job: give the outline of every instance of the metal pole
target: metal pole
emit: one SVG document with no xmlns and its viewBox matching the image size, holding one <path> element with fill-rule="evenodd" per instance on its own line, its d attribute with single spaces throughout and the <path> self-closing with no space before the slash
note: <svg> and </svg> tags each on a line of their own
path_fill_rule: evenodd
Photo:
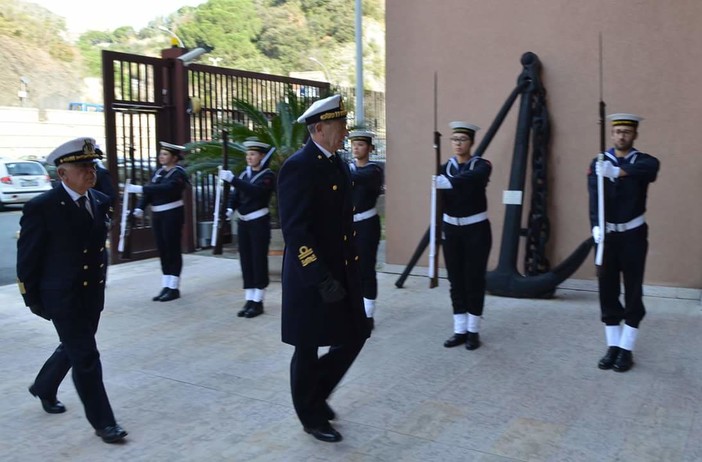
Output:
<svg viewBox="0 0 702 462">
<path fill-rule="evenodd" d="M 356 0 L 355 5 L 355 29 L 356 51 L 356 89 L 355 112 L 356 119 L 355 120 L 356 126 L 361 126 L 365 124 L 364 105 L 364 93 L 363 70 L 363 57 L 362 34 L 362 0 Z"/>
</svg>

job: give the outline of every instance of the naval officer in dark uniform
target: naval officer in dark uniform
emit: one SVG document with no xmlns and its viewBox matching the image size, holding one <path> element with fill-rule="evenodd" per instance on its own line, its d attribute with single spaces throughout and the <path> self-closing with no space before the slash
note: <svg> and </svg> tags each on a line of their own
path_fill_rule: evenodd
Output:
<svg viewBox="0 0 702 462">
<path fill-rule="evenodd" d="M 349 165 L 353 186 L 353 204 L 355 211 L 353 218 L 355 239 L 359 251 L 364 308 L 372 330 L 374 326 L 374 315 L 376 306 L 377 290 L 377 277 L 376 273 L 377 253 L 381 235 L 381 223 L 376 207 L 377 200 L 382 191 L 384 180 L 383 169 L 376 163 L 369 160 L 370 154 L 374 148 L 373 141 L 374 133 L 364 130 L 354 130 L 348 135 L 354 160 Z"/>
<path fill-rule="evenodd" d="M 57 148 L 48 156 L 47 161 L 56 165 L 61 184 L 28 202 L 24 207 L 20 222 L 21 230 L 17 245 L 17 271 L 19 288 L 26 304 L 34 314 L 52 321 L 61 342 L 50 358 L 46 361 L 29 390 L 32 395 L 40 398 L 44 411 L 54 414 L 65 412 L 65 407 L 57 398 L 57 392 L 60 384 L 70 369 L 77 392 L 83 404 L 86 416 L 98 436 L 108 443 L 114 443 L 124 438 L 128 433 L 116 423 L 103 383 L 101 363 L 95 337 L 104 303 L 107 256 L 105 245 L 108 230 L 110 202 L 107 196 L 92 188 L 96 182 L 95 160 L 99 155 L 95 149 L 95 139 L 85 137 L 66 142 Z"/>
<path fill-rule="evenodd" d="M 642 301 L 644 272 L 648 245 L 648 226 L 645 221 L 645 215 L 648 185 L 656 180 L 659 169 L 659 160 L 634 148 L 634 142 L 638 135 L 638 128 L 642 117 L 632 114 L 618 113 L 607 116 L 611 123 L 611 139 L 614 146 L 604 153 L 604 160 L 600 162 L 596 158 L 591 162 L 588 180 L 591 225 L 593 237 L 597 244 L 604 238 L 604 250 L 602 266 L 598 274 L 599 295 L 601 311 L 601 319 L 605 326 L 605 336 L 608 349 L 597 365 L 601 370 L 613 369 L 618 372 L 625 372 L 633 366 L 633 351 L 641 322 L 645 315 L 645 308 Z M 604 198 L 605 230 L 600 230 L 598 222 L 597 174 L 604 175 Z M 624 284 L 624 305 L 620 300 L 620 288 L 621 278 Z"/>
<path fill-rule="evenodd" d="M 265 290 L 269 283 L 268 254 L 271 236 L 269 205 L 276 183 L 276 176 L 267 166 L 272 151 L 270 145 L 253 139 L 245 140 L 247 168 L 237 177 L 229 170 L 220 170 L 220 179 L 231 184 L 234 188 L 228 204 L 227 217 L 231 218 L 234 212 L 238 210 L 238 224 L 237 233 L 239 254 L 245 294 L 245 306 L 237 313 L 239 317 L 253 318 L 263 313 L 263 302 Z"/>
<path fill-rule="evenodd" d="M 363 305 L 358 256 L 353 241 L 353 221 L 352 188 L 348 166 L 334 153 L 341 148 L 347 132 L 345 107 L 339 94 L 315 102 L 297 120 L 307 126 L 310 136 L 306 144 L 286 161 L 280 170 L 278 185 L 279 209 L 285 246 L 282 276 L 282 341 L 296 347 L 291 362 L 291 390 L 294 407 L 305 431 L 321 441 L 332 442 L 340 441 L 342 437 L 328 422 L 336 417 L 327 403 L 328 398 L 358 355 L 370 333 Z M 325 354 L 318 356 L 318 347 L 330 346 Z"/>
<path fill-rule="evenodd" d="M 186 147 L 164 142 L 160 142 L 159 162 L 161 166 L 155 173 L 150 183 L 144 186 L 134 185 L 128 185 L 128 192 L 143 194 L 133 213 L 135 217 L 139 218 L 143 217 L 146 206 L 150 204 L 152 213 L 152 226 L 161 263 L 162 275 L 162 290 L 151 300 L 165 302 L 180 298 L 180 276 L 182 269 L 182 252 L 181 248 L 182 232 L 184 221 L 184 203 L 182 197 L 183 193 L 189 182 L 188 176 L 184 169 L 178 163 L 183 157 Z"/>
<path fill-rule="evenodd" d="M 481 157 L 471 155 L 475 134 L 480 129 L 476 125 L 461 121 L 450 122 L 452 132 L 451 143 L 455 155 L 441 168 L 442 174 L 437 177 L 437 188 L 442 190 L 443 221 L 442 226 L 443 235 L 442 242 L 443 252 L 450 285 L 450 295 L 453 309 L 454 333 L 443 345 L 448 348 L 464 344 L 466 349 L 475 350 L 481 346 L 479 335 L 481 318 L 483 313 L 486 285 L 486 269 L 492 242 L 491 227 L 488 219 L 486 189 L 492 170 L 491 162 Z"/>
</svg>

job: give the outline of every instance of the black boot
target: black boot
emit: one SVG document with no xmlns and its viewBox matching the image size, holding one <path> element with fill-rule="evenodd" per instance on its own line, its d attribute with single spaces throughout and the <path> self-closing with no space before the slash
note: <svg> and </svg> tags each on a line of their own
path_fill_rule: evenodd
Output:
<svg viewBox="0 0 702 462">
<path fill-rule="evenodd" d="M 165 302 L 173 300 L 180 298 L 180 294 L 179 289 L 167 289 L 167 292 L 159 299 L 161 302 Z"/>
<path fill-rule="evenodd" d="M 251 300 L 247 300 L 245 304 L 242 308 L 237 314 L 238 317 L 245 317 L 246 314 L 249 310 L 254 302 Z"/>
<path fill-rule="evenodd" d="M 461 334 L 455 333 L 455 334 L 444 342 L 444 347 L 449 348 L 457 346 L 465 343 L 466 342 L 467 334 Z"/>
<path fill-rule="evenodd" d="M 619 348 L 620 350 L 616 360 L 613 366 L 613 370 L 616 372 L 625 372 L 631 369 L 634 364 L 633 359 L 633 355 L 631 351 Z"/>
<path fill-rule="evenodd" d="M 599 360 L 598 364 L 598 368 L 603 370 L 607 370 L 612 369 L 619 354 L 620 348 L 616 346 L 609 346 L 604 356 Z"/>
<path fill-rule="evenodd" d="M 169 289 L 167 287 L 163 287 L 160 293 L 151 299 L 154 301 L 160 301 L 161 297 L 163 297 Z"/>
<path fill-rule="evenodd" d="M 246 311 L 245 316 L 247 318 L 252 318 L 257 316 L 263 313 L 263 303 L 261 302 L 252 302 L 251 307 Z"/>
<path fill-rule="evenodd" d="M 481 344 L 479 336 L 479 333 L 467 332 L 465 344 L 465 348 L 468 350 L 474 350 L 480 347 Z"/>
</svg>

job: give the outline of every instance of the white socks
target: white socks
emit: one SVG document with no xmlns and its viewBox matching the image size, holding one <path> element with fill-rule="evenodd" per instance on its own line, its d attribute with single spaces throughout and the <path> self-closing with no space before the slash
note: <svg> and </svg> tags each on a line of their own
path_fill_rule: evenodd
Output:
<svg viewBox="0 0 702 462">
<path fill-rule="evenodd" d="M 470 314 L 468 314 L 467 331 L 473 333 L 479 333 L 480 329 L 480 327 L 481 317 Z"/>
<path fill-rule="evenodd" d="M 163 275 L 162 278 L 162 287 L 165 287 L 171 289 L 178 289 L 179 287 L 179 282 L 180 278 L 179 276 L 169 275 Z"/>
<path fill-rule="evenodd" d="M 265 289 L 246 289 L 249 290 L 253 290 L 253 299 L 251 299 L 255 302 L 263 302 L 264 297 L 265 293 Z"/>
<path fill-rule="evenodd" d="M 163 288 L 169 288 L 170 279 L 170 275 L 162 275 L 162 284 L 161 284 Z"/>
<path fill-rule="evenodd" d="M 634 349 L 638 333 L 638 328 L 634 328 L 625 324 L 622 331 L 619 346 L 622 349 L 630 351 Z"/>
<path fill-rule="evenodd" d="M 245 297 L 246 301 L 253 301 L 255 292 L 256 289 L 245 289 Z"/>
<path fill-rule="evenodd" d="M 454 326 L 454 333 L 459 334 L 465 334 L 467 330 L 468 322 L 468 313 L 463 313 L 461 314 L 453 314 Z"/>
<path fill-rule="evenodd" d="M 620 325 L 616 325 L 612 326 L 608 325 L 605 325 L 605 333 L 607 345 L 609 347 L 614 346 L 619 347 L 622 329 Z"/>
<path fill-rule="evenodd" d="M 374 316 L 376 300 L 369 299 L 365 298 L 363 298 L 365 311 L 368 318 L 372 318 Z"/>
</svg>

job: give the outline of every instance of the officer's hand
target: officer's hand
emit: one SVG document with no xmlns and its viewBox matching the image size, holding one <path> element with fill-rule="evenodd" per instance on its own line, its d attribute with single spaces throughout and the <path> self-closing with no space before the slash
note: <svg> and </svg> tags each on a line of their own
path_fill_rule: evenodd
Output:
<svg viewBox="0 0 702 462">
<path fill-rule="evenodd" d="M 219 179 L 223 181 L 231 183 L 234 176 L 232 171 L 223 169 L 219 171 Z"/>
<path fill-rule="evenodd" d="M 144 212 L 143 210 L 139 208 L 135 208 L 133 211 L 134 218 L 135 217 L 140 219 L 144 217 Z"/>
<path fill-rule="evenodd" d="M 599 226 L 594 226 L 592 229 L 592 234 L 595 244 L 599 244 L 602 240 L 602 235 L 601 230 Z"/>
<path fill-rule="evenodd" d="M 444 175 L 438 175 L 436 178 L 436 188 L 439 189 L 451 189 L 453 188 L 451 183 L 449 179 Z"/>
<path fill-rule="evenodd" d="M 607 178 L 614 180 L 615 178 L 619 177 L 620 173 L 620 167 L 615 166 L 610 162 L 600 161 L 596 161 L 596 173 L 598 176 L 601 175 Z"/>
<path fill-rule="evenodd" d="M 136 185 L 130 184 L 126 186 L 126 189 L 128 193 L 142 193 L 143 191 L 143 187 L 139 185 Z"/>
<path fill-rule="evenodd" d="M 41 304 L 37 303 L 38 304 L 33 304 L 29 306 L 31 312 L 36 315 L 41 317 L 47 320 L 50 320 L 50 317 L 45 313 L 43 308 Z"/>
<path fill-rule="evenodd" d="M 234 213 L 234 210 L 230 208 L 227 208 L 226 211 L 226 218 L 230 220 Z"/>
<path fill-rule="evenodd" d="M 342 285 L 329 274 L 322 282 L 318 284 L 318 289 L 321 297 L 324 303 L 335 303 L 343 300 L 346 295 L 346 292 Z"/>
</svg>

